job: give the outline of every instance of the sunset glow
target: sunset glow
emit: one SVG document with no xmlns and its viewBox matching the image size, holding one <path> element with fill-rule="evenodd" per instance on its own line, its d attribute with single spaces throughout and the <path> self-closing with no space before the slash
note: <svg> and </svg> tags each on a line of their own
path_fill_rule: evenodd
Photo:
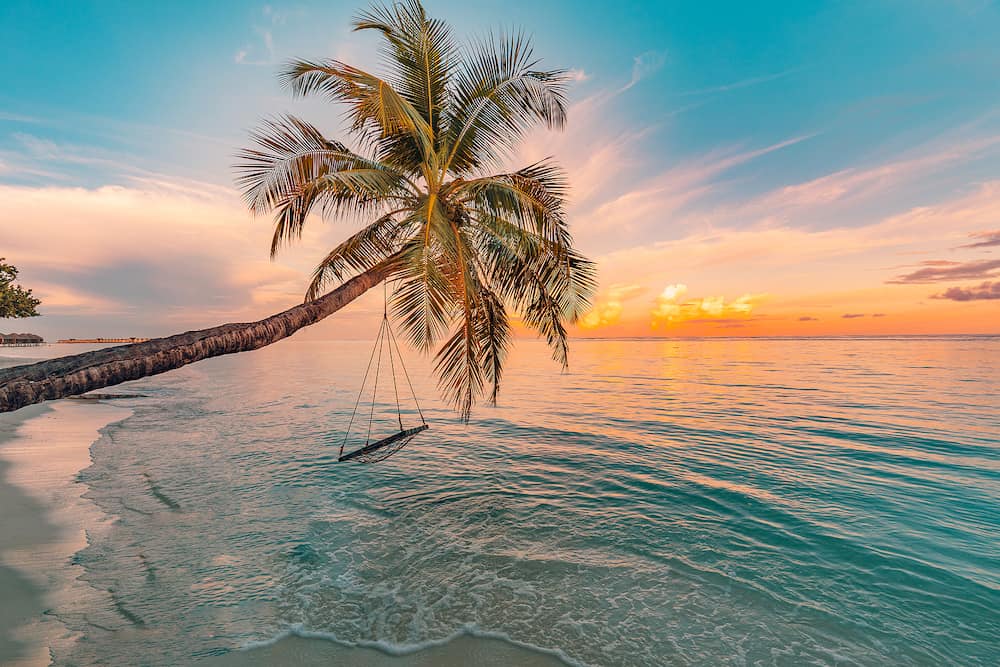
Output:
<svg viewBox="0 0 1000 667">
<path fill-rule="evenodd" d="M 621 0 L 210 0 L 2 0 L 0 13 L 0 465 L 0 665 L 493 667 L 791 665 L 999 665 L 1000 642 L 1000 0 Z"/>
<path fill-rule="evenodd" d="M 571 331 L 575 336 L 718 336 L 973 333 L 1000 333 L 1000 133 L 995 78 L 985 63 L 954 66 L 948 58 L 957 43 L 972 49 L 999 23 L 996 9 L 925 6 L 896 21 L 897 35 L 879 46 L 878 77 L 865 75 L 874 65 L 859 56 L 843 57 L 856 38 L 851 31 L 825 31 L 794 54 L 722 59 L 702 51 L 693 35 L 741 35 L 733 49 L 757 54 L 759 36 L 699 11 L 658 15 L 615 17 L 623 32 L 598 50 L 576 46 L 596 37 L 594 24 L 570 19 L 568 36 L 540 32 L 535 42 L 572 72 L 567 130 L 529 134 L 509 163 L 522 165 L 551 155 L 566 167 L 571 185 L 569 219 L 579 248 L 599 262 L 600 288 L 593 307 Z M 165 22 L 193 51 L 158 43 L 154 71 L 140 71 L 110 47 L 84 46 L 96 73 L 68 86 L 39 86 L 25 79 L 17 57 L 0 65 L 20 96 L 0 103 L 0 184 L 3 254 L 14 258 L 44 304 L 36 328 L 45 335 L 162 334 L 177 328 L 261 317 L 300 300 L 315 261 L 359 222 L 307 224 L 302 242 L 267 260 L 270 220 L 250 217 L 232 185 L 231 159 L 259 118 L 285 109 L 302 109 L 336 135 L 339 120 L 320 104 L 287 99 L 274 81 L 275 69 L 292 56 L 331 55 L 374 66 L 378 58 L 368 43 L 346 30 L 329 34 L 326 26 L 346 26 L 352 7 L 328 4 L 238 10 L 235 21 L 204 9 L 199 16 L 134 8 L 102 24 L 102 31 L 135 39 L 135 25 Z M 342 319 L 303 336 L 368 336 L 379 308 L 370 295 Z M 5 20 L 5 41 L 58 38 L 26 29 L 40 17 L 12 11 L 18 21 Z M 790 9 L 774 39 L 791 44 L 812 19 Z M 62 46 L 53 41 L 36 67 L 57 77 Z M 475 22 L 474 10 L 446 1 L 433 9 Z M 839 8 L 845 20 L 868 21 L 861 9 Z M 956 29 L 926 32 L 946 14 Z"/>
</svg>

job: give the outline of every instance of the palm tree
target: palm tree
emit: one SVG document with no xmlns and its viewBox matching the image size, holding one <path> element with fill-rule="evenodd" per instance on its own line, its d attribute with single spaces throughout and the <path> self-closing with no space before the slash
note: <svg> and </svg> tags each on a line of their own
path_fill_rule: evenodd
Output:
<svg viewBox="0 0 1000 667">
<path fill-rule="evenodd" d="M 574 249 L 563 208 L 567 184 L 562 171 L 549 159 L 511 172 L 502 169 L 527 131 L 540 124 L 561 129 L 566 117 L 565 73 L 540 69 L 528 39 L 521 34 L 497 35 L 463 46 L 443 21 L 429 18 L 418 0 L 408 0 L 388 6 L 376 6 L 355 19 L 355 30 L 375 30 L 380 36 L 388 71 L 382 78 L 336 60 L 293 62 L 281 76 L 296 96 L 322 95 L 346 107 L 350 144 L 325 138 L 315 126 L 290 115 L 268 121 L 253 134 L 254 147 L 240 152 L 237 181 L 252 212 L 275 215 L 272 257 L 282 245 L 298 238 L 311 213 L 364 220 L 364 226 L 330 251 L 315 270 L 303 304 L 256 323 L 236 324 L 0 371 L 0 410 L 83 392 L 167 370 L 208 357 L 263 347 L 323 318 L 385 280 L 396 282 L 390 307 L 410 343 L 426 353 L 438 345 L 434 363 L 442 392 L 465 419 L 486 390 L 495 403 L 511 339 L 513 314 L 547 340 L 558 363 L 567 364 L 567 324 L 587 309 L 595 284 L 594 265 Z M 341 285 L 322 297 L 322 291 L 335 282 Z"/>
</svg>

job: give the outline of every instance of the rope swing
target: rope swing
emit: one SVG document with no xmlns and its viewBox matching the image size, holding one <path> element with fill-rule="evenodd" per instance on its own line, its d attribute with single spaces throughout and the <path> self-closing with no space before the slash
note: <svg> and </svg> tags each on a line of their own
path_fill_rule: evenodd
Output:
<svg viewBox="0 0 1000 667">
<path fill-rule="evenodd" d="M 384 307 L 382 320 L 365 373 L 362 385 L 343 441 L 340 447 L 338 462 L 353 461 L 364 463 L 373 463 L 385 460 L 403 448 L 419 433 L 429 428 L 418 402 L 387 314 L 387 288 L 384 288 Z M 380 374 L 384 350 L 388 353 L 389 368 L 392 379 L 399 431 L 372 442 L 371 435 Z M 349 439 L 362 399 L 365 395 L 369 376 L 374 363 L 375 370 L 371 394 L 371 403 L 364 445 L 345 454 L 344 451 Z M 421 421 L 419 426 L 404 428 L 396 374 L 396 364 L 397 360 L 408 386 Z"/>
</svg>

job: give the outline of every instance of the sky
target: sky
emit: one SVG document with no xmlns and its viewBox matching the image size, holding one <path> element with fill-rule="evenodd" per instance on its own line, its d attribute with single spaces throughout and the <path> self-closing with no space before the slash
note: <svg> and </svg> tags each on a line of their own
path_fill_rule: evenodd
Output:
<svg viewBox="0 0 1000 667">
<path fill-rule="evenodd" d="M 515 157 L 525 163 L 552 155 L 571 178 L 569 218 L 577 245 L 599 265 L 600 285 L 594 307 L 571 332 L 576 336 L 762 336 L 1000 333 L 1000 3 L 983 0 L 876 0 L 828 2 L 615 2 L 426 0 L 427 9 L 470 38 L 512 27 L 527 31 L 545 65 L 571 71 L 569 126 L 561 133 L 538 131 L 529 136 Z M 341 110 L 321 101 L 292 99 L 275 75 L 292 58 L 332 57 L 378 72 L 375 36 L 349 30 L 361 2 L 59 2 L 7 0 L 0 7 L 0 202 L 0 254 L 21 268 L 21 280 L 43 300 L 42 317 L 26 321 L 0 320 L 0 330 L 34 331 L 48 338 L 158 335 L 265 316 L 300 301 L 314 263 L 354 228 L 352 222 L 312 219 L 300 244 L 269 261 L 270 220 L 247 213 L 233 185 L 233 157 L 263 118 L 291 111 L 338 137 Z M 370 338 L 381 313 L 381 295 L 371 294 L 303 335 L 324 338 Z"/>
</svg>

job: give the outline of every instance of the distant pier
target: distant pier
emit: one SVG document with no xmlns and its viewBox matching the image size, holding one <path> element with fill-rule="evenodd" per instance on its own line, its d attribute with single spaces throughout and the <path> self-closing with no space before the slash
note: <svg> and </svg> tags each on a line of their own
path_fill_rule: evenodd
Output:
<svg viewBox="0 0 1000 667">
<path fill-rule="evenodd" d="M 126 338 L 100 338 L 80 339 L 76 338 L 62 339 L 58 340 L 57 343 L 64 344 L 83 344 L 106 343 L 136 343 L 148 341 L 150 338 L 132 337 Z"/>
</svg>

